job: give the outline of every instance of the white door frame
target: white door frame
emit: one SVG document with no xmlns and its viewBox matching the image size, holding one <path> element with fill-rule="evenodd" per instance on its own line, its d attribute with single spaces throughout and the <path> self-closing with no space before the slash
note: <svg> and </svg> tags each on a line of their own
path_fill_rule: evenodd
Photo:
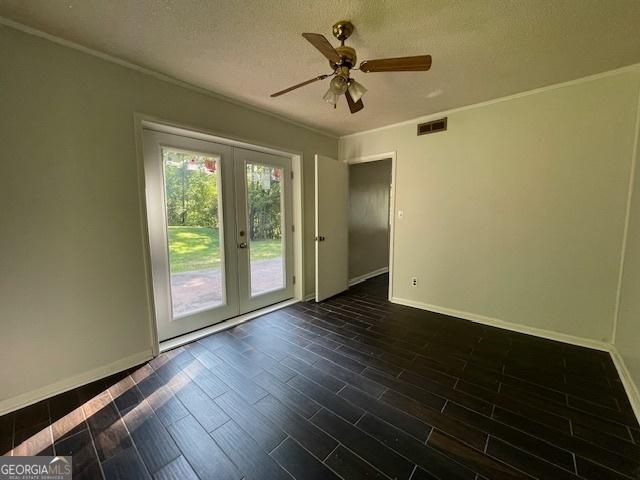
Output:
<svg viewBox="0 0 640 480">
<path fill-rule="evenodd" d="M 350 158 L 343 160 L 346 164 L 355 164 L 371 162 L 388 159 L 392 160 L 392 176 L 390 196 L 389 215 L 389 226 L 390 230 L 389 241 L 389 274 L 388 297 L 390 301 L 393 295 L 393 273 L 394 251 L 395 223 L 396 186 L 396 175 L 397 153 L 395 150 L 390 152 Z"/>
<path fill-rule="evenodd" d="M 304 301 L 305 289 L 304 218 L 303 152 L 244 138 L 232 136 L 191 125 L 183 124 L 140 113 L 134 113 L 133 123 L 136 147 L 136 156 L 138 171 L 138 204 L 141 220 L 141 242 L 144 259 L 147 293 L 147 303 L 150 347 L 154 356 L 158 355 L 160 351 L 155 315 L 153 285 L 146 204 L 143 141 L 143 128 L 151 129 L 164 133 L 170 133 L 246 149 L 288 157 L 292 160 L 293 186 L 293 222 L 295 229 L 293 236 L 294 260 L 294 273 L 296 280 L 294 287 L 294 299 L 289 302 Z M 191 334 L 189 341 L 238 324 L 253 318 L 259 314 L 248 314 L 212 326 Z M 267 307 L 267 310 L 279 307 Z"/>
</svg>

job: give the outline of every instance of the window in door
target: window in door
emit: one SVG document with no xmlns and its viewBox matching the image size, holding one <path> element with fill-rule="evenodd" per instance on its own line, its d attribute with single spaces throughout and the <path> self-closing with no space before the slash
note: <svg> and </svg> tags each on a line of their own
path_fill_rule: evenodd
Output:
<svg viewBox="0 0 640 480">
<path fill-rule="evenodd" d="M 174 318 L 215 307 L 225 302 L 225 288 L 223 262 L 224 256 L 222 226 L 220 167 L 220 157 L 163 147 L 162 154 L 164 169 L 168 252 L 171 290 L 172 312 Z"/>
<path fill-rule="evenodd" d="M 282 182 L 283 174 L 283 168 L 251 162 L 246 162 L 246 180 L 247 202 L 249 233 L 250 273 L 251 295 L 254 296 L 285 287 L 284 272 L 283 209 L 284 195 Z"/>
</svg>

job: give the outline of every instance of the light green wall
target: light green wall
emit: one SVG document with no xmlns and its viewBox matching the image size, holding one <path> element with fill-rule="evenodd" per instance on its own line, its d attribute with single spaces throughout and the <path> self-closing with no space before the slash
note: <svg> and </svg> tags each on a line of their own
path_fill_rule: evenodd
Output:
<svg viewBox="0 0 640 480">
<path fill-rule="evenodd" d="M 393 296 L 412 302 L 452 310 L 599 341 L 611 341 L 634 135 L 640 73 L 634 71 L 563 86 L 450 113 L 447 132 L 417 137 L 415 122 L 341 138 L 340 159 L 397 151 Z M 418 276 L 418 287 L 411 287 L 410 278 Z"/>
<path fill-rule="evenodd" d="M 389 197 L 391 181 L 391 159 L 349 165 L 349 278 L 352 279 L 389 266 Z"/>
<path fill-rule="evenodd" d="M 640 169 L 638 165 L 640 161 L 640 151 L 636 151 L 636 163 L 629 216 L 629 222 L 625 253 L 620 303 L 615 340 L 615 345 L 622 356 L 635 384 L 636 388 L 640 387 Z M 640 402 L 640 396 L 635 400 Z"/>
<path fill-rule="evenodd" d="M 134 112 L 262 143 L 303 152 L 305 172 L 305 239 L 313 239 L 313 154 L 337 157 L 337 140 L 275 118 L 36 37 L 0 25 L 0 229 L 0 333 L 3 360 L 0 364 L 0 401 L 109 364 L 150 348 L 147 292 L 134 135 Z M 313 291 L 313 241 L 306 243 L 306 290 Z"/>
</svg>

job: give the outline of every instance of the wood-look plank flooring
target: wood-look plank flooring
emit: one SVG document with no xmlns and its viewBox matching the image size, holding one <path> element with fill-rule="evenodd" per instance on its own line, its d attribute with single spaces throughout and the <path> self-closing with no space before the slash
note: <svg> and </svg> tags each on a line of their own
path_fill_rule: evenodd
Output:
<svg viewBox="0 0 640 480">
<path fill-rule="evenodd" d="M 577 479 L 596 480 L 640 478 L 640 430 L 609 354 L 555 342 L 388 303 L 385 276 L 379 276 L 323 303 L 300 303 L 163 354 L 144 365 L 0 417 L 0 453 L 19 455 L 73 455 L 74 478 L 103 479 L 361 479 Z"/>
</svg>

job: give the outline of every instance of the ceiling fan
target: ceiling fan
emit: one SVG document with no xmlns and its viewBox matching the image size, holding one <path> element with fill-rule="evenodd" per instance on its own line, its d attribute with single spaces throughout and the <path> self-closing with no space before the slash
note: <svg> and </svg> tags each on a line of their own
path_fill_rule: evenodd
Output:
<svg viewBox="0 0 640 480">
<path fill-rule="evenodd" d="M 323 35 L 315 33 L 303 33 L 302 35 L 328 59 L 333 72 L 332 74 L 323 74 L 275 93 L 270 97 L 277 97 L 291 91 L 315 82 L 333 76 L 328 90 L 323 98 L 335 108 L 340 96 L 344 94 L 351 113 L 356 113 L 364 108 L 362 97 L 367 90 L 364 86 L 350 77 L 350 71 L 359 70 L 365 73 L 376 72 L 425 71 L 430 69 L 432 60 L 430 55 L 368 60 L 361 62 L 359 68 L 355 68 L 357 58 L 355 49 L 344 45 L 346 39 L 352 34 L 354 27 L 351 22 L 343 20 L 333 25 L 333 36 L 342 43 L 335 49 Z"/>
</svg>

